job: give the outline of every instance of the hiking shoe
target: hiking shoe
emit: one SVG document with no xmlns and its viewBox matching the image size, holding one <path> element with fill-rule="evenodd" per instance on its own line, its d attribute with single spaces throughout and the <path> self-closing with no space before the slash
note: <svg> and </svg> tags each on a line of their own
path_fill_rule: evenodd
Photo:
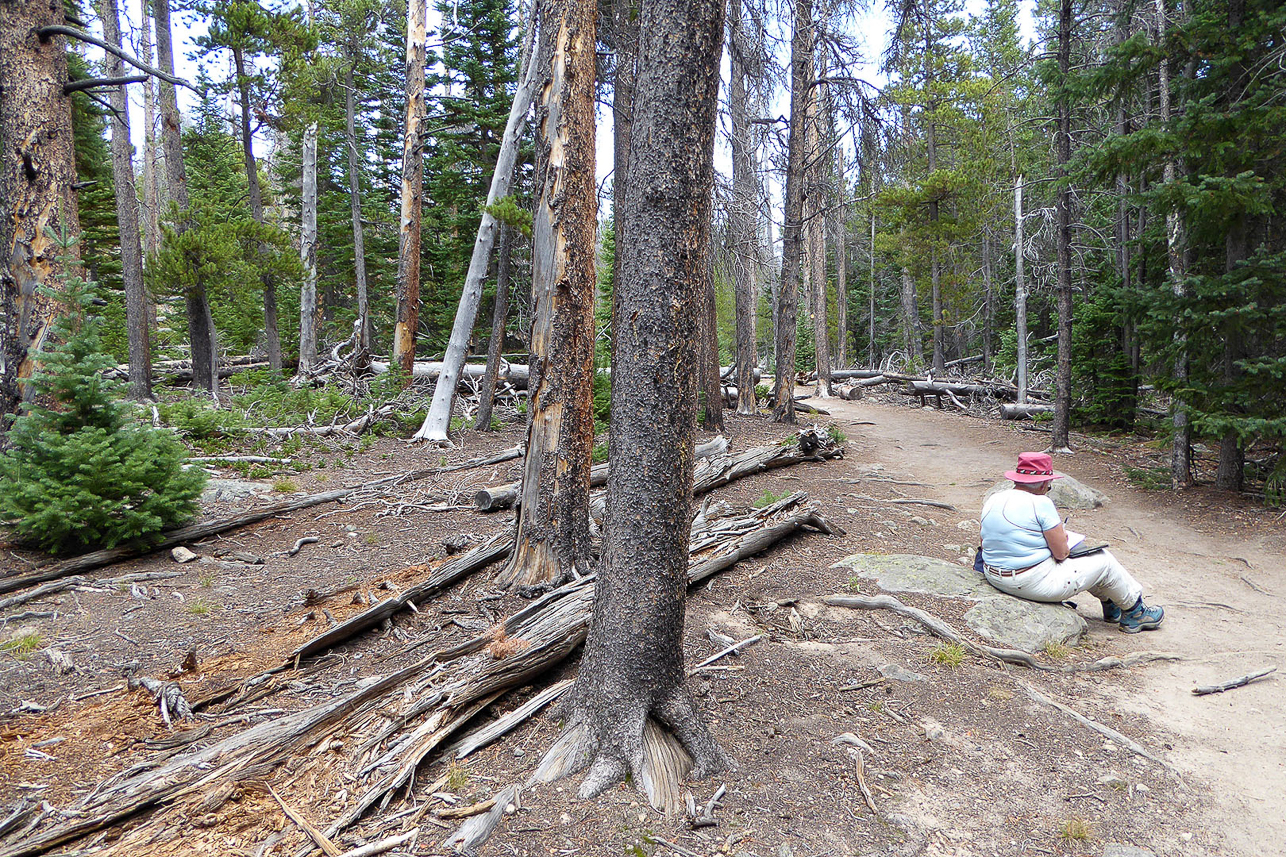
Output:
<svg viewBox="0 0 1286 857">
<path fill-rule="evenodd" d="M 1119 620 L 1119 627 L 1122 632 L 1131 633 L 1155 629 L 1162 623 L 1164 612 L 1160 606 L 1147 607 L 1141 599 L 1134 607 L 1122 613 Z"/>
<path fill-rule="evenodd" d="M 1104 622 L 1111 624 L 1116 624 L 1120 622 L 1122 615 L 1120 607 L 1110 600 L 1102 600 L 1102 613 Z"/>
</svg>

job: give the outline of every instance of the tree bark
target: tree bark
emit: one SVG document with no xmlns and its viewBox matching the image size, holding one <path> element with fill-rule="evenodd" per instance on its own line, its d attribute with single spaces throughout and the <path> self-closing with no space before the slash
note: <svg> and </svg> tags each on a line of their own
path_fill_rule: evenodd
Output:
<svg viewBox="0 0 1286 857">
<path fill-rule="evenodd" d="M 166 205 L 175 217 L 174 230 L 180 234 L 189 229 L 189 199 L 181 136 L 180 118 L 175 85 L 160 79 L 159 86 L 163 146 L 166 171 Z M 185 289 L 185 303 L 191 350 L 194 388 L 209 391 L 218 397 L 217 338 L 208 296 L 199 279 L 197 284 Z M 154 20 L 158 68 L 173 77 L 174 67 L 169 0 L 154 0 Z"/>
<path fill-rule="evenodd" d="M 613 76 L 613 143 L 612 200 L 614 217 L 624 208 L 629 176 L 629 151 L 637 76 L 639 28 L 639 0 L 611 0 L 611 15 L 615 53 Z M 619 251 L 613 260 L 613 284 L 620 282 L 620 258 Z M 612 319 L 616 319 L 616 297 L 613 293 Z"/>
<path fill-rule="evenodd" d="M 915 281 L 905 263 L 901 269 L 901 310 L 904 345 L 909 359 L 918 364 L 923 364 L 923 337 L 918 308 L 918 293 Z"/>
<path fill-rule="evenodd" d="M 358 365 L 364 365 L 368 362 L 372 347 L 372 330 L 365 259 L 364 228 L 362 222 L 362 211 L 360 178 L 356 137 L 354 68 L 357 60 L 356 49 L 351 44 L 346 46 L 345 84 L 345 127 L 348 168 L 349 197 L 354 249 L 355 282 L 357 307 L 357 335 L 356 352 Z"/>
<path fill-rule="evenodd" d="M 937 228 L 940 218 L 940 203 L 936 193 L 927 200 L 930 226 L 930 269 L 933 324 L 933 340 L 932 369 L 936 376 L 945 375 L 943 302 L 941 291 L 941 278 Z M 925 127 L 928 172 L 931 178 L 937 169 L 936 113 L 937 102 L 933 95 L 935 76 L 933 60 L 935 54 L 931 31 L 933 20 L 928 13 L 927 2 L 924 19 L 925 35 L 925 47 L 923 64 L 926 96 L 925 113 Z"/>
<path fill-rule="evenodd" d="M 1018 392 L 1018 403 L 1027 402 L 1027 382 L 1028 357 L 1027 334 L 1027 295 L 1025 277 L 1025 248 L 1023 206 L 1023 177 L 1020 173 L 1016 178 L 1014 196 L 1015 226 L 1014 232 L 1015 266 L 1016 381 Z"/>
<path fill-rule="evenodd" d="M 304 270 L 304 279 L 301 285 L 300 308 L 300 337 L 298 370 L 299 376 L 306 377 L 315 372 L 318 356 L 318 338 L 321 321 L 321 309 L 318 301 L 316 252 L 318 203 L 317 172 L 317 151 L 318 123 L 311 120 L 305 128 L 302 142 L 301 215 L 300 255 Z"/>
<path fill-rule="evenodd" d="M 817 72 L 815 50 L 810 53 L 807 65 L 807 101 L 805 147 L 805 215 L 807 226 L 810 313 L 813 331 L 816 381 L 814 396 L 824 399 L 830 397 L 830 361 L 826 264 L 825 215 L 826 196 L 824 171 L 829 162 L 821 157 L 820 114 L 820 87 L 816 84 Z"/>
<path fill-rule="evenodd" d="M 39 291 L 65 272 L 62 251 L 46 230 L 78 237 L 79 225 L 73 186 L 76 180 L 69 99 L 62 91 L 68 79 L 65 38 L 55 36 L 43 42 L 35 33 L 41 26 L 63 23 L 63 4 L 54 0 L 6 0 L 0 4 L 0 199 L 3 210 L 0 222 L 0 314 L 3 318 L 3 338 L 0 350 L 0 415 L 15 413 L 25 394 L 24 382 L 31 377 L 38 352 L 56 312 L 56 304 Z M 73 248 L 71 263 L 79 263 Z"/>
<path fill-rule="evenodd" d="M 475 421 L 475 430 L 490 431 L 498 373 L 505 337 L 509 301 L 512 228 L 500 224 L 497 281 L 492 323 L 487 362 L 480 393 L 480 399 Z"/>
<path fill-rule="evenodd" d="M 1055 403 L 1051 449 L 1055 452 L 1070 452 L 1071 362 L 1072 301 L 1071 272 L 1071 193 L 1068 183 L 1071 152 L 1070 121 L 1070 95 L 1066 88 L 1060 88 L 1057 97 L 1057 126 L 1055 136 L 1056 171 L 1059 181 L 1056 197 L 1055 237 L 1057 264 L 1058 349 Z M 1072 0 L 1060 0 L 1057 49 L 1060 87 L 1065 87 L 1070 71 L 1070 50 L 1073 20 Z"/>
<path fill-rule="evenodd" d="M 992 266 L 992 246 L 990 233 L 984 229 L 983 242 L 983 265 L 982 270 L 984 282 L 984 298 L 982 336 L 982 359 L 984 371 L 990 372 L 993 362 L 992 345 L 994 321 L 994 288 Z"/>
<path fill-rule="evenodd" d="M 876 251 L 875 247 L 876 231 L 876 220 L 873 208 L 870 217 L 870 274 L 868 336 L 868 356 L 871 369 L 877 368 L 878 358 L 876 351 L 875 323 L 876 313 Z"/>
<path fill-rule="evenodd" d="M 450 336 L 443 360 L 443 369 L 436 386 L 429 412 L 414 439 L 443 443 L 448 442 L 448 429 L 461 368 L 464 364 L 485 281 L 498 225 L 493 213 L 484 209 Z M 527 115 L 535 83 L 535 66 L 528 61 L 520 71 L 521 82 L 514 95 L 487 197 L 487 206 L 492 206 L 508 194 L 517 160 L 520 134 Z M 534 31 L 534 20 L 529 20 L 523 55 L 529 54 L 531 36 Z"/>
<path fill-rule="evenodd" d="M 516 548 L 497 585 L 525 590 L 557 584 L 590 571 L 589 484 L 593 440 L 592 383 L 594 349 L 593 305 L 596 280 L 596 214 L 594 89 L 596 13 L 592 0 L 542 0 L 539 12 L 541 36 L 534 68 L 541 83 L 537 109 L 536 176 L 539 193 L 533 220 L 533 288 L 536 306 L 532 332 L 533 371 L 529 381 L 529 424 Z"/>
<path fill-rule="evenodd" d="M 729 109 L 731 124 L 732 169 L 733 193 L 730 214 L 731 222 L 736 347 L 734 381 L 738 391 L 736 413 L 746 415 L 757 413 L 753 374 L 758 361 L 756 351 L 756 303 L 759 266 L 758 230 L 758 200 L 752 155 L 746 80 L 747 76 L 741 0 L 730 0 L 728 23 L 728 48 L 730 59 Z"/>
<path fill-rule="evenodd" d="M 156 81 L 149 78 L 143 84 L 144 132 L 143 173 L 144 179 L 143 204 L 143 246 L 145 258 L 150 258 L 158 249 L 160 238 L 159 220 L 160 214 L 160 184 L 158 172 L 158 143 L 156 137 Z M 143 7 L 140 59 L 147 65 L 153 64 L 153 44 L 150 3 L 145 0 Z M 149 325 L 155 327 L 155 307 L 149 300 Z"/>
<path fill-rule="evenodd" d="M 396 317 L 390 362 L 399 365 L 406 379 L 410 378 L 415 352 L 420 300 L 420 261 L 423 194 L 423 145 L 421 139 L 421 127 L 426 113 L 425 90 L 426 38 L 426 0 L 409 0 L 407 7 L 406 85 L 406 106 L 401 183 L 401 204 L 399 234 L 399 256 L 396 285 Z"/>
<path fill-rule="evenodd" d="M 111 146 L 116 209 L 119 231 L 123 286 L 125 299 L 129 360 L 129 397 L 140 402 L 151 396 L 150 345 L 140 238 L 138 197 L 136 192 L 126 86 L 122 85 L 110 88 L 109 97 L 113 110 L 111 124 Z M 116 47 L 121 47 L 121 34 L 116 0 L 101 0 L 100 13 L 105 41 Z M 124 75 L 123 63 L 117 56 L 107 53 L 106 71 L 109 77 L 118 78 Z"/>
<path fill-rule="evenodd" d="M 847 205 L 845 198 L 847 191 L 845 177 L 845 155 L 842 147 L 836 146 L 837 190 L 835 204 L 830 218 L 832 242 L 834 247 L 836 272 L 837 335 L 834 362 L 837 367 L 847 366 L 848 312 L 847 276 L 848 272 L 847 241 Z"/>
<path fill-rule="evenodd" d="M 631 774 L 638 785 L 644 781 L 643 732 L 650 716 L 673 732 L 695 761 L 693 775 L 703 777 L 727 767 L 728 759 L 713 740 L 685 686 L 682 650 L 694 463 L 697 316 L 710 236 L 713 148 L 724 8 L 722 0 L 658 0 L 643 7 L 627 204 L 619 214 L 618 239 L 623 277 L 618 284 L 622 324 L 617 331 L 611 437 L 607 533 L 596 588 L 592 625 L 570 705 L 568 736 L 576 736 L 573 769 L 590 768 L 578 792 L 589 798 Z"/>
<path fill-rule="evenodd" d="M 1173 440 L 1171 454 L 1171 481 L 1174 488 L 1192 485 L 1191 450 L 1191 428 L 1188 417 L 1186 391 L 1189 374 L 1189 359 L 1182 317 L 1176 319 L 1174 337 L 1176 355 L 1172 371 L 1176 392 L 1172 400 Z M 1183 240 L 1184 225 L 1182 215 L 1177 206 L 1171 205 L 1166 208 L 1166 241 L 1169 285 L 1175 297 L 1181 301 L 1186 297 Z M 1155 0 L 1157 35 L 1160 113 L 1159 118 L 1162 131 L 1168 131 L 1172 116 L 1168 47 L 1168 16 L 1165 0 Z M 1177 180 L 1177 170 L 1174 155 L 1167 154 L 1163 168 L 1163 184 L 1171 187 Z"/>
<path fill-rule="evenodd" d="M 257 160 L 253 150 L 253 136 L 251 128 L 251 102 L 250 81 L 247 75 L 244 52 L 238 48 L 232 49 L 240 107 L 240 133 L 248 185 L 248 197 L 252 217 L 256 224 L 263 226 L 266 222 L 257 167 Z M 264 313 L 264 335 L 269 365 L 276 372 L 281 372 L 282 360 L 277 312 L 276 283 L 273 275 L 264 271 L 260 276 L 263 292 L 262 297 Z M 258 249 L 261 256 L 268 252 L 262 243 Z"/>
<path fill-rule="evenodd" d="M 812 0 L 796 0 L 791 50 L 791 92 L 785 203 L 782 232 L 782 267 L 778 290 L 775 338 L 774 422 L 795 423 L 794 391 L 796 364 L 796 313 L 803 252 L 803 203 L 805 175 L 806 121 L 809 73 L 813 48 Z"/>
</svg>

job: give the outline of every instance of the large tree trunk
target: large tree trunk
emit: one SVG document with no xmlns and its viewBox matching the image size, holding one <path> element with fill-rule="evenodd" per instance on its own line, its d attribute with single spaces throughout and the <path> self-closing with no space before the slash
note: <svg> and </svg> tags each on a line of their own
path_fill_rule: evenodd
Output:
<svg viewBox="0 0 1286 857">
<path fill-rule="evenodd" d="M 349 197 L 353 236 L 357 314 L 357 335 L 356 352 L 358 365 L 364 365 L 369 359 L 372 347 L 372 330 L 366 268 L 360 180 L 356 135 L 354 77 L 353 71 L 356 63 L 356 49 L 351 46 L 346 46 L 345 83 L 345 127 L 348 168 Z"/>
<path fill-rule="evenodd" d="M 165 81 L 158 81 L 159 88 L 163 146 L 166 171 L 166 206 L 172 209 L 175 217 L 174 230 L 180 234 L 189 228 L 189 199 L 181 136 L 180 117 L 175 86 Z M 218 396 L 217 338 L 207 292 L 199 279 L 196 283 L 187 287 L 184 294 L 192 359 L 193 389 L 206 390 Z M 174 71 L 169 5 L 169 0 L 155 0 L 154 19 L 158 67 L 163 72 L 173 75 Z"/>
<path fill-rule="evenodd" d="M 835 255 L 836 275 L 837 335 L 834 362 L 839 367 L 847 366 L 848 312 L 847 276 L 848 272 L 847 243 L 847 206 L 845 199 L 847 191 L 845 177 L 845 155 L 842 146 L 836 146 L 837 191 L 833 211 L 829 219 Z"/>
<path fill-rule="evenodd" d="M 594 345 L 593 305 L 596 280 L 596 214 L 594 88 L 596 15 L 593 0 L 542 0 L 540 8 L 540 46 L 533 68 L 540 80 L 541 96 L 537 107 L 536 176 L 539 195 L 533 219 L 533 288 L 536 306 L 531 341 L 533 371 L 528 383 L 531 423 L 528 429 L 517 542 L 508 566 L 497 580 L 499 586 L 526 589 L 554 585 L 590 570 L 589 485 L 593 439 L 592 384 Z"/>
<path fill-rule="evenodd" d="M 243 151 L 243 157 L 248 183 L 248 197 L 251 214 L 255 223 L 262 226 L 266 223 L 257 166 L 257 160 L 253 150 L 253 137 L 251 127 L 251 95 L 243 51 L 235 47 L 232 51 L 240 103 L 240 133 Z M 282 366 L 282 360 L 277 312 L 276 286 L 275 277 L 265 270 L 261 275 L 265 343 L 270 369 L 280 373 Z M 261 256 L 267 253 L 267 248 L 260 244 L 259 251 Z"/>
<path fill-rule="evenodd" d="M 68 77 L 64 37 L 41 40 L 36 31 L 43 26 L 63 24 L 62 0 L 5 0 L 0 3 L 0 208 L 0 313 L 3 317 L 3 337 L 0 349 L 0 415 L 15 413 L 24 395 L 23 383 L 33 372 L 34 360 L 55 314 L 55 303 L 39 292 L 64 272 L 63 252 L 48 234 L 80 235 L 73 185 L 76 181 L 69 99 L 62 91 Z M 0 431 L 6 430 L 9 422 L 1 420 Z"/>
<path fill-rule="evenodd" d="M 448 429 L 461 368 L 464 364 L 480 301 L 498 226 L 493 214 L 484 207 L 472 254 L 443 361 L 444 366 L 436 386 L 429 411 L 415 439 L 444 443 L 448 442 Z M 487 197 L 487 207 L 492 206 L 508 194 L 517 160 L 520 133 L 527 114 L 534 87 L 534 65 L 526 62 L 520 72 L 521 83 L 514 95 Z M 528 19 L 528 36 L 524 41 L 524 57 L 529 53 L 530 37 L 534 30 L 534 20 Z"/>
<path fill-rule="evenodd" d="M 511 250 L 513 229 L 501 223 L 499 233 L 499 239 L 497 281 L 487 362 L 479 397 L 479 404 L 475 421 L 475 430 L 490 431 L 499 369 L 505 337 L 509 302 Z"/>
<path fill-rule="evenodd" d="M 937 229 L 940 218 L 940 203 L 936 193 L 928 200 L 928 211 L 930 227 L 930 268 L 933 334 L 932 370 L 936 376 L 945 375 L 944 339 L 945 334 L 941 288 L 941 277 Z M 925 127 L 928 173 L 932 176 L 937 168 L 936 113 L 937 102 L 934 96 L 934 53 L 931 33 L 932 19 L 928 16 L 926 3 L 925 30 L 925 47 L 923 65 L 927 98 L 925 108 Z"/>
<path fill-rule="evenodd" d="M 903 264 L 901 268 L 900 280 L 901 284 L 901 310 L 904 347 L 910 360 L 916 364 L 923 364 L 923 337 L 918 305 L 918 293 L 915 281 L 907 265 Z"/>
<path fill-rule="evenodd" d="M 1188 384 L 1189 360 L 1182 318 L 1176 320 L 1174 337 L 1176 352 L 1172 373 L 1177 391 L 1172 401 L 1173 440 L 1171 454 L 1171 480 L 1174 488 L 1192 485 L 1191 450 L 1191 428 L 1188 418 L 1188 406 L 1183 389 Z M 1186 292 L 1184 280 L 1186 274 L 1183 255 L 1184 227 L 1181 213 L 1176 205 L 1170 204 L 1166 209 L 1166 241 L 1169 285 L 1175 297 L 1182 301 Z M 1157 35 L 1160 113 L 1159 118 L 1162 132 L 1168 132 L 1172 116 L 1170 77 L 1167 47 L 1169 23 L 1165 0 L 1155 0 Z M 1177 170 L 1174 155 L 1167 155 L 1163 168 L 1163 182 L 1169 189 L 1177 180 Z"/>
<path fill-rule="evenodd" d="M 828 160 L 821 158 L 821 146 L 819 106 L 819 87 L 815 82 L 818 75 L 815 63 L 815 52 L 811 52 L 806 70 L 808 99 L 806 116 L 805 159 L 807 180 L 804 206 L 807 231 L 810 313 L 813 331 L 816 381 L 814 395 L 820 398 L 830 398 L 830 362 L 825 235 L 826 215 L 825 170 Z"/>
<path fill-rule="evenodd" d="M 1051 448 L 1053 452 L 1070 452 L 1070 444 L 1072 292 L 1071 283 L 1071 189 L 1066 183 L 1071 155 L 1070 122 L 1070 94 L 1064 89 L 1057 95 L 1057 126 L 1055 136 L 1056 171 L 1061 181 L 1056 194 L 1055 236 L 1057 264 L 1058 351 L 1053 429 Z M 1057 49 L 1060 81 L 1066 81 L 1070 72 L 1071 27 L 1073 23 L 1072 0 L 1060 0 Z"/>
<path fill-rule="evenodd" d="M 983 321 L 981 337 L 982 361 L 984 372 L 990 373 L 993 361 L 992 344 L 994 321 L 994 287 L 992 265 L 992 249 L 991 234 L 984 229 L 983 242 L 983 264 L 984 294 Z"/>
<path fill-rule="evenodd" d="M 401 179 L 401 201 L 399 233 L 399 251 L 396 287 L 396 318 L 390 361 L 400 366 L 406 380 L 410 378 L 414 360 L 420 301 L 420 262 L 423 195 L 423 144 L 421 138 L 423 120 L 426 114 L 425 89 L 426 38 L 426 0 L 409 0 L 407 5 L 406 86 L 406 109 Z"/>
<path fill-rule="evenodd" d="M 159 221 L 160 213 L 160 184 L 158 172 L 158 143 L 156 137 L 156 81 L 150 78 L 143 83 L 144 132 L 143 173 L 144 180 L 142 228 L 145 258 L 151 258 L 158 249 L 160 237 Z M 147 65 L 153 64 L 153 44 L 150 3 L 145 0 L 143 7 L 140 58 Z M 149 303 L 149 324 L 155 326 L 155 307 Z"/>
<path fill-rule="evenodd" d="M 758 200 L 752 155 L 746 80 L 747 72 L 740 0 L 731 0 L 729 7 L 729 29 L 728 40 L 730 63 L 729 109 L 731 125 L 733 192 L 730 214 L 731 221 L 736 349 L 734 379 L 738 392 L 736 413 L 745 415 L 757 413 L 753 374 L 757 364 L 756 343 L 756 304 L 759 267 L 758 228 Z"/>
<path fill-rule="evenodd" d="M 111 123 L 111 148 L 126 314 L 129 360 L 129 396 L 141 402 L 151 396 L 150 344 L 140 239 L 138 198 L 136 192 L 126 86 L 122 85 L 110 88 L 109 97 L 113 112 Z M 121 34 L 116 0 L 102 0 L 100 10 L 105 42 L 116 47 L 121 47 Z M 123 62 L 115 55 L 107 53 L 106 73 L 110 78 L 124 77 Z"/>
<path fill-rule="evenodd" d="M 318 122 L 312 121 L 305 127 L 302 143 L 302 171 L 300 255 L 304 270 L 304 279 L 301 285 L 300 310 L 300 336 L 298 373 L 302 378 L 311 375 L 316 369 L 321 310 L 318 299 L 316 254 L 318 202 L 317 175 L 317 148 Z"/>
<path fill-rule="evenodd" d="M 782 236 L 782 267 L 778 290 L 775 338 L 774 422 L 795 423 L 794 391 L 796 364 L 796 313 L 803 252 L 803 203 L 805 175 L 806 119 L 809 75 L 813 46 L 812 0 L 797 0 L 791 49 L 791 92 L 787 168 Z"/>
<path fill-rule="evenodd" d="M 629 775 L 640 785 L 645 781 L 643 735 L 649 717 L 671 730 L 694 760 L 694 776 L 706 776 L 727 766 L 728 760 L 711 736 L 686 688 L 682 658 L 687 552 L 691 523 L 695 416 L 697 316 L 709 245 L 714 135 L 723 16 L 723 0 L 658 0 L 643 7 L 627 206 L 617 214 L 622 277 L 617 286 L 623 323 L 616 332 L 607 532 L 596 588 L 592 624 L 570 705 L 569 727 L 551 754 L 570 748 L 570 770 L 590 768 L 578 792 L 590 798 Z"/>
<path fill-rule="evenodd" d="M 722 431 L 724 427 L 723 412 L 724 401 L 722 385 L 713 265 L 713 247 L 710 252 L 706 268 L 706 280 L 702 290 L 701 319 L 701 342 L 699 362 L 699 374 L 702 405 L 701 424 L 706 431 Z"/>
<path fill-rule="evenodd" d="M 876 275 L 876 221 L 873 209 L 870 215 L 870 267 L 868 335 L 868 356 L 870 368 L 875 369 L 878 364 L 878 357 L 876 351 L 875 321 L 876 317 L 876 290 L 877 286 Z"/>
<path fill-rule="evenodd" d="M 1016 370 L 1017 401 L 1021 404 L 1027 401 L 1027 380 L 1028 358 L 1027 333 L 1027 295 L 1025 277 L 1025 246 L 1023 208 L 1023 175 L 1016 176 L 1014 196 L 1015 226 L 1014 233 L 1015 269 Z"/>
</svg>

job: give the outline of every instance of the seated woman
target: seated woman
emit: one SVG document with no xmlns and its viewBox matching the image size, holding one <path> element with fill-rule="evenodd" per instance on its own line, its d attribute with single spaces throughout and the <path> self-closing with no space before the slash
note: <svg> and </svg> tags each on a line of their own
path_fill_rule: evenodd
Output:
<svg viewBox="0 0 1286 857">
<path fill-rule="evenodd" d="M 1021 452 L 1016 469 L 1005 473 L 1015 488 L 994 494 L 984 505 L 981 516 L 982 552 L 985 576 L 996 589 L 1020 598 L 1040 602 L 1062 602 L 1081 592 L 1088 592 L 1102 601 L 1104 621 L 1119 623 L 1120 631 L 1131 633 L 1158 628 L 1164 618 L 1163 608 L 1143 604 L 1141 586 L 1106 549 L 1070 558 L 1069 553 L 1085 537 L 1066 531 L 1054 505 L 1047 495 L 1054 479 L 1062 477 L 1053 473 L 1051 457 L 1046 453 Z"/>
</svg>

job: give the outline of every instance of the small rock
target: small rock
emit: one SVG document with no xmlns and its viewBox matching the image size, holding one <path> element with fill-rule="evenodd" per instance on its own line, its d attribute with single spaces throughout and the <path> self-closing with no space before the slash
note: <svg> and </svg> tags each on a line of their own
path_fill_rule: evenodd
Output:
<svg viewBox="0 0 1286 857">
<path fill-rule="evenodd" d="M 51 648 L 45 650 L 47 656 L 53 666 L 56 673 L 60 675 L 65 675 L 75 671 L 75 666 L 70 656 L 59 650 Z"/>
<path fill-rule="evenodd" d="M 562 813 L 559 818 L 559 822 L 563 825 L 570 825 L 573 819 L 570 815 L 566 813 Z"/>
<path fill-rule="evenodd" d="M 883 676 L 893 681 L 906 682 L 926 682 L 929 680 L 927 676 L 910 670 L 896 664 L 888 664 L 878 668 L 879 673 Z"/>
<path fill-rule="evenodd" d="M 177 563 L 185 564 L 193 561 L 197 559 L 198 555 L 186 547 L 178 546 L 171 550 L 172 557 Z"/>
<path fill-rule="evenodd" d="M 514 757 L 521 758 L 525 756 L 525 751 L 521 748 L 514 748 Z"/>
<path fill-rule="evenodd" d="M 911 516 L 910 520 L 911 522 L 921 526 L 927 527 L 932 525 L 930 521 L 920 516 Z"/>
<path fill-rule="evenodd" d="M 942 740 L 945 735 L 945 730 L 943 726 L 935 720 L 931 718 L 925 718 L 920 724 L 925 733 L 927 739 L 931 742 L 937 742 Z"/>
<path fill-rule="evenodd" d="M 1140 783 L 1135 785 L 1135 791 L 1140 794 L 1145 794 L 1151 791 L 1146 785 Z"/>
<path fill-rule="evenodd" d="M 1117 775 L 1109 774 L 1101 777 L 1096 780 L 1096 784 L 1112 787 L 1120 788 L 1126 786 L 1126 781 Z"/>
</svg>

